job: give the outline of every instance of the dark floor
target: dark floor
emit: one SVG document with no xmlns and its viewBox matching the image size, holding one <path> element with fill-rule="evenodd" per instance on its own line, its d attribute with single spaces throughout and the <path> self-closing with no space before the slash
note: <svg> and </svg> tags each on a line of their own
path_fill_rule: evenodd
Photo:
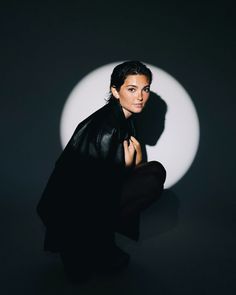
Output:
<svg viewBox="0 0 236 295">
<path fill-rule="evenodd" d="M 12 199 L 12 204 L 2 202 L 1 208 L 3 210 L 1 226 L 3 230 L 2 235 L 1 279 L 1 294 L 79 294 L 169 294 L 198 294 L 235 294 L 235 273 L 233 257 L 235 250 L 233 231 L 230 226 L 226 227 L 215 219 L 213 215 L 207 219 L 204 213 L 196 215 L 194 210 L 186 214 L 185 206 L 190 205 L 185 202 L 172 191 L 167 190 L 160 201 L 144 212 L 141 225 L 141 237 L 138 244 L 117 234 L 117 243 L 124 249 L 131 254 L 131 262 L 127 270 L 118 275 L 104 276 L 95 276 L 86 284 L 79 286 L 70 285 L 65 279 L 61 263 L 57 254 L 51 255 L 45 254 L 42 250 L 43 229 L 40 222 L 34 212 L 34 201 L 26 206 L 22 199 Z"/>
</svg>

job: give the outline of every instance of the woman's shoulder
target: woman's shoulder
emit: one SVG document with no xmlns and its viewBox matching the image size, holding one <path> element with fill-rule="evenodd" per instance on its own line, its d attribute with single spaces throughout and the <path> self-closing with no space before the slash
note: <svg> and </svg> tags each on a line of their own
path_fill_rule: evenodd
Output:
<svg viewBox="0 0 236 295">
<path fill-rule="evenodd" d="M 120 143 L 119 121 L 115 115 L 114 110 L 110 104 L 107 104 L 101 108 L 79 123 L 59 159 L 63 159 L 72 158 L 76 155 L 85 155 L 89 154 L 98 155 L 106 155 L 116 146 Z"/>
<path fill-rule="evenodd" d="M 88 119 L 87 124 L 89 124 L 91 128 L 91 132 L 101 133 L 108 132 L 112 132 L 115 130 L 119 129 L 119 121 L 115 115 L 114 111 L 114 107 L 110 104 L 108 103 L 90 116 Z"/>
<path fill-rule="evenodd" d="M 106 105 L 102 107 L 93 113 L 88 117 L 78 124 L 71 138 L 70 143 L 71 144 L 75 147 L 82 141 L 80 140 L 90 140 L 90 141 L 102 136 L 103 135 L 109 135 L 114 134 L 114 133 L 119 127 L 119 125 L 113 113 L 111 105 L 107 104 Z"/>
</svg>

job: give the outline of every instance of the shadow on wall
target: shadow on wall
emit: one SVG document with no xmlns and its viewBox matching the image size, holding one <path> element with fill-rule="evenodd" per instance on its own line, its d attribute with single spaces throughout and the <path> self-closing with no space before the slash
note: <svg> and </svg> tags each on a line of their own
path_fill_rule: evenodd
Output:
<svg viewBox="0 0 236 295">
<path fill-rule="evenodd" d="M 134 117 L 134 122 L 137 130 L 138 136 L 139 142 L 140 140 L 143 156 L 143 160 L 147 162 L 147 156 L 146 145 L 154 146 L 157 142 L 164 130 L 165 124 L 165 117 L 167 110 L 167 105 L 164 100 L 162 100 L 160 96 L 153 92 L 151 92 L 148 102 L 142 112 Z"/>
<path fill-rule="evenodd" d="M 140 236 L 141 240 L 146 240 L 167 232 L 170 231 L 176 227 L 178 223 L 178 211 L 180 206 L 178 198 L 173 191 L 169 190 L 165 190 L 163 194 L 159 200 L 149 208 L 144 211 L 141 218 L 142 219 L 140 231 Z M 147 155 L 146 145 L 154 146 L 158 141 L 164 130 L 165 126 L 165 118 L 167 111 L 167 104 L 160 96 L 153 92 L 151 92 L 148 102 L 145 107 L 143 111 L 139 114 L 134 116 L 134 121 L 141 146 L 143 155 L 143 160 L 148 162 Z"/>
</svg>

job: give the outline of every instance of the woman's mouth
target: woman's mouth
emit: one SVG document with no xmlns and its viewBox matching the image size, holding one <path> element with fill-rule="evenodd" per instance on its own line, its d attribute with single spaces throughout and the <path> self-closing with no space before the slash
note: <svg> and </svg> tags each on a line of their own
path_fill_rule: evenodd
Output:
<svg viewBox="0 0 236 295">
<path fill-rule="evenodd" d="M 140 108 L 144 105 L 142 103 L 138 103 L 133 105 L 136 107 Z"/>
</svg>

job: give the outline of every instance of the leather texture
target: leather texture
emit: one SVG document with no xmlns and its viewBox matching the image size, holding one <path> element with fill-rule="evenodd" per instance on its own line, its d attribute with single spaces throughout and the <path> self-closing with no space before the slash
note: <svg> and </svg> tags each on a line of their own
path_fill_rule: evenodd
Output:
<svg viewBox="0 0 236 295">
<path fill-rule="evenodd" d="M 45 250 L 56 252 L 62 249 L 69 248 L 73 245 L 79 245 L 83 248 L 104 238 L 114 231 L 119 207 L 121 187 L 124 180 L 132 170 L 133 167 L 127 169 L 125 166 L 123 145 L 123 141 L 131 136 L 136 136 L 134 125 L 131 119 L 126 119 L 122 109 L 118 101 L 111 101 L 83 121 L 78 125 L 64 150 L 56 162 L 55 167 L 50 177 L 37 207 L 37 211 L 43 222 L 46 227 L 45 246 Z"/>
<path fill-rule="evenodd" d="M 118 100 L 116 101 L 112 101 L 91 115 L 78 125 L 65 149 L 57 162 L 63 161 L 71 153 L 77 154 L 80 156 L 91 157 L 95 159 L 99 159 L 108 160 L 124 167 L 124 160 L 123 141 L 131 136 L 136 136 L 134 125 L 132 119 L 126 119 Z"/>
</svg>

